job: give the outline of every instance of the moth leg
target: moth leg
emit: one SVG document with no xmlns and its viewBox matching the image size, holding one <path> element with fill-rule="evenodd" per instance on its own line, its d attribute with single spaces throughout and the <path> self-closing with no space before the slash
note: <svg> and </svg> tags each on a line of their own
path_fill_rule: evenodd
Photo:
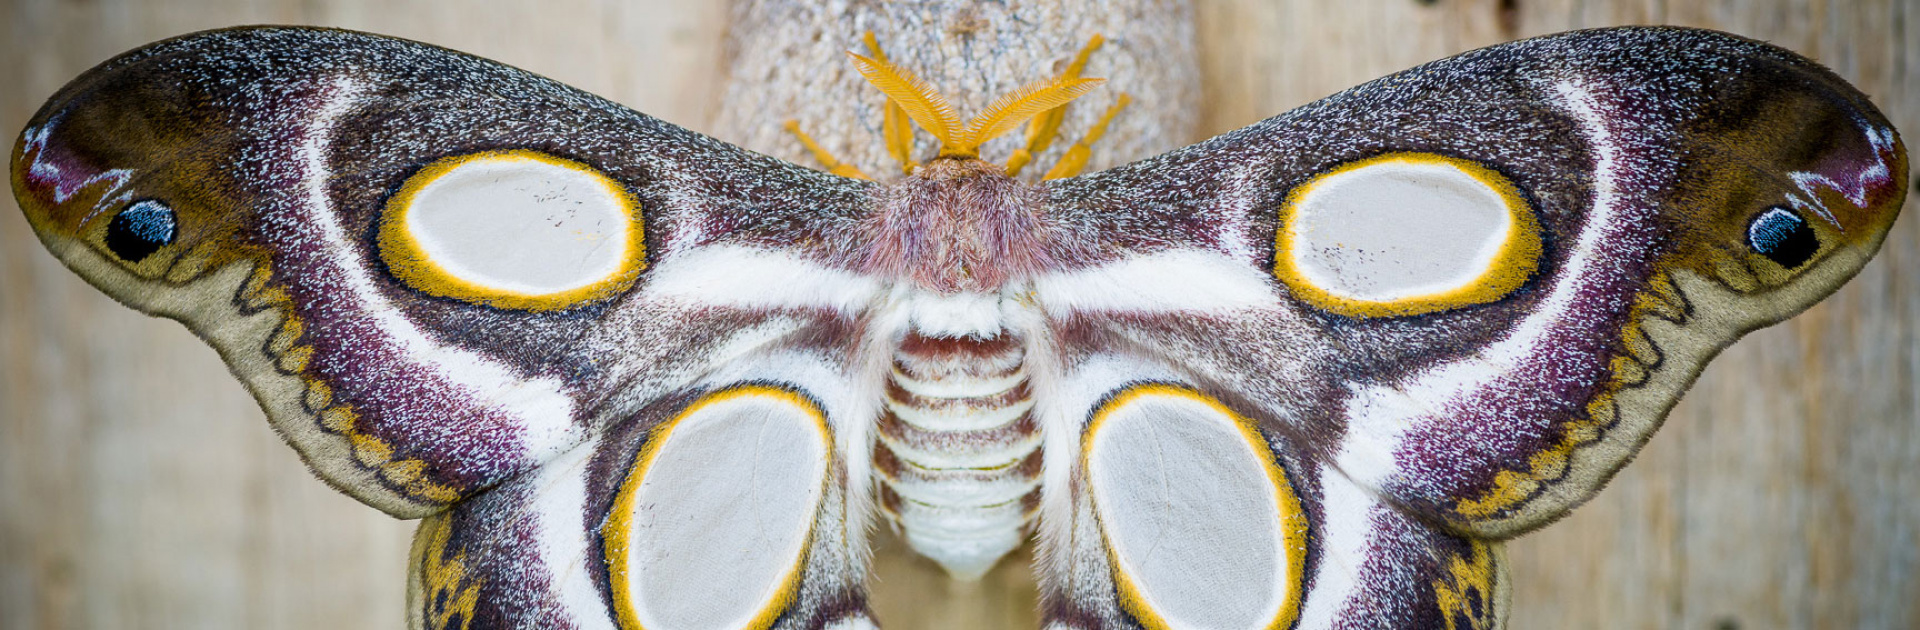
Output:
<svg viewBox="0 0 1920 630">
<path fill-rule="evenodd" d="M 1050 109 L 1031 120 L 1026 133 L 1026 146 L 1015 151 L 1006 164 L 1006 171 L 1009 176 L 1017 176 L 1025 166 L 1031 162 L 1034 156 L 1045 151 L 1059 134 L 1059 129 L 1064 119 L 1066 105 Z M 1078 78 L 1090 56 L 1104 44 L 1104 36 L 1095 34 L 1077 54 L 1060 78 L 1065 79 Z"/>
<path fill-rule="evenodd" d="M 1081 172 L 1090 157 L 1090 146 L 1103 136 L 1109 124 L 1131 100 L 1130 94 L 1121 93 L 1113 104 L 1104 112 L 1102 116 L 1087 132 L 1080 141 L 1076 142 L 1044 176 L 1046 180 L 1059 179 L 1073 176 Z"/>
<path fill-rule="evenodd" d="M 872 180 L 872 178 L 850 164 L 841 161 L 835 157 L 801 129 L 798 120 L 791 119 L 784 122 L 783 127 L 797 138 L 829 172 L 839 176 L 861 179 Z"/>
</svg>

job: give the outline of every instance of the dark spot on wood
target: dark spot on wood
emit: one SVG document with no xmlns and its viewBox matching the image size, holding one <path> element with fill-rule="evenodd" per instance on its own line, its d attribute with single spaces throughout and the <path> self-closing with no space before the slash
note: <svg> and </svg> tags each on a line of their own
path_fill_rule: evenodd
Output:
<svg viewBox="0 0 1920 630">
<path fill-rule="evenodd" d="M 985 31 L 991 25 L 986 18 L 982 17 L 979 10 L 972 6 L 965 6 L 953 14 L 946 25 L 946 30 L 949 34 L 957 36 L 973 36 Z"/>
<path fill-rule="evenodd" d="M 1498 31 L 1502 36 L 1510 39 L 1517 37 L 1519 20 L 1519 0 L 1498 0 L 1495 19 Z"/>
<path fill-rule="evenodd" d="M 1714 621 L 1712 626 L 1714 630 L 1740 630 L 1743 626 L 1735 617 L 1723 617 Z"/>
</svg>

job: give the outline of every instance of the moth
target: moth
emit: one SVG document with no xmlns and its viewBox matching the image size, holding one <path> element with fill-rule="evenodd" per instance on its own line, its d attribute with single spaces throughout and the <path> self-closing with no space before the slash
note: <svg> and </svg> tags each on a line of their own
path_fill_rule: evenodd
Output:
<svg viewBox="0 0 1920 630">
<path fill-rule="evenodd" d="M 919 124 L 943 144 L 905 175 L 881 182 L 827 173 L 753 154 L 513 68 L 418 43 L 330 29 L 256 28 L 207 32 L 153 44 L 104 63 L 56 93 L 23 130 L 12 155 L 12 186 L 38 237 L 68 267 L 126 305 L 180 321 L 216 348 L 315 472 L 342 491 L 398 517 L 423 518 L 409 564 L 413 628 L 875 628 L 865 592 L 868 532 L 887 525 L 960 578 L 977 575 L 1031 536 L 1047 629 L 1499 628 L 1507 605 L 1500 541 L 1552 521 L 1593 494 L 1647 438 L 1710 357 L 1747 331 L 1785 319 L 1834 290 L 1872 257 L 1903 202 L 1908 162 L 1898 135 L 1865 97 L 1823 68 L 1788 51 L 1722 33 L 1661 27 L 1583 31 L 1494 46 L 1399 73 L 1185 149 L 1101 172 L 1032 183 L 979 156 L 979 143 L 1065 101 L 1087 84 L 1063 78 L 1017 94 L 969 125 L 902 69 L 872 58 L 862 66 L 900 109 L 890 128 Z"/>
</svg>

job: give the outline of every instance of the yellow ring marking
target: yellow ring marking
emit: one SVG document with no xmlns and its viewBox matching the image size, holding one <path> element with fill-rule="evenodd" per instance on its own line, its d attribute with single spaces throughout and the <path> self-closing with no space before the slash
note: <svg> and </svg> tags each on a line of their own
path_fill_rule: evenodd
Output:
<svg viewBox="0 0 1920 630">
<path fill-rule="evenodd" d="M 1270 630 L 1290 628 L 1297 618 L 1303 598 L 1304 563 L 1307 543 L 1307 519 L 1284 470 L 1279 464 L 1268 444 L 1253 423 L 1214 399 L 1189 388 L 1157 383 L 1130 386 L 1107 401 L 1094 415 L 1084 433 L 1081 469 L 1090 471 L 1091 442 L 1113 412 L 1140 399 L 1153 396 L 1181 398 L 1199 402 L 1231 420 L 1251 449 L 1260 459 L 1275 490 L 1276 505 L 1281 516 L 1286 570 L 1282 578 L 1290 586 L 1276 616 L 1264 627 Z M 1104 522 L 1101 529 L 1121 606 L 1143 626 L 1151 630 L 1174 630 L 1172 626 L 1151 608 L 1138 585 L 1124 572 Z M 1098 519 L 1100 512 L 1095 498 L 1095 514 Z"/>
<path fill-rule="evenodd" d="M 748 384 L 736 386 L 711 393 L 692 403 L 671 419 L 652 429 L 632 471 L 619 489 L 611 512 L 601 530 L 614 606 L 620 627 L 627 630 L 645 630 L 633 605 L 627 572 L 630 544 L 630 516 L 634 510 L 635 497 L 647 472 L 679 423 L 712 405 L 741 398 L 763 397 L 785 402 L 800 409 L 813 418 L 822 437 L 825 466 L 829 472 L 822 481 L 830 480 L 833 461 L 833 442 L 824 411 L 811 399 L 792 390 L 773 386 Z M 800 557 L 786 574 L 776 581 L 781 584 L 776 593 L 742 630 L 767 630 L 794 600 L 812 540 L 811 525 L 806 539 L 802 541 Z"/>
<path fill-rule="evenodd" d="M 1519 190 L 1508 178 L 1482 165 L 1467 160 L 1430 153 L 1395 152 L 1349 163 L 1317 175 L 1290 191 L 1278 211 L 1273 274 L 1290 288 L 1295 296 L 1320 309 L 1351 317 L 1410 316 L 1494 301 L 1519 288 L 1536 270 L 1542 247 L 1538 222 Z M 1334 177 L 1375 166 L 1390 164 L 1415 165 L 1440 165 L 1457 169 L 1498 194 L 1511 218 L 1502 248 L 1479 276 L 1451 290 L 1380 301 L 1359 299 L 1333 293 L 1312 282 L 1301 268 L 1298 260 L 1300 235 L 1293 220 L 1301 202 L 1314 192 L 1316 187 Z"/>
<path fill-rule="evenodd" d="M 555 310 L 611 297 L 630 287 L 646 267 L 643 215 L 637 199 L 619 182 L 583 163 L 525 149 L 487 151 L 438 159 L 411 176 L 387 202 L 379 226 L 377 246 L 382 259 L 396 277 L 410 287 L 432 295 L 505 309 L 535 311 Z M 591 284 L 550 293 L 530 293 L 479 284 L 460 278 L 432 259 L 408 226 L 407 217 L 416 196 L 430 184 L 464 166 L 486 162 L 512 162 L 529 161 L 563 168 L 584 174 L 604 188 L 604 192 L 619 203 L 629 217 L 623 262 L 618 270 Z"/>
</svg>

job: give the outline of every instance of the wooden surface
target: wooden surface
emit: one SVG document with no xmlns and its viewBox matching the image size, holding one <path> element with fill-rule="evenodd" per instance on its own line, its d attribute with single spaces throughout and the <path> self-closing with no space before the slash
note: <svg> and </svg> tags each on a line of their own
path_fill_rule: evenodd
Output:
<svg viewBox="0 0 1920 630">
<path fill-rule="evenodd" d="M 172 322 L 147 319 L 118 306 L 71 275 L 38 246 L 9 200 L 0 206 L 0 628 L 389 628 L 401 625 L 403 561 L 410 528 L 330 491 L 304 471 L 210 350 Z M 1718 359 L 1641 456 L 1609 488 L 1566 520 L 1511 544 L 1515 628 L 1920 628 L 1920 271 L 1920 222 L 1909 210 L 1875 262 L 1838 294 L 1800 318 L 1751 336 Z M 1591 26 L 1664 23 L 1720 28 L 1774 42 L 1817 58 L 1860 86 L 1909 134 L 1920 134 L 1920 1 L 1802 1 L 1356 0 L 1337 2 L 1221 1 L 1199 3 L 1201 132 L 1224 132 L 1386 72 L 1505 39 Z M 309 0 L 175 2 L 13 0 L 0 14 L 0 133 L 10 137 L 47 94 L 86 68 L 130 47 L 192 30 L 248 23 L 321 23 L 421 39 L 525 67 L 702 131 L 719 100 L 726 13 L 714 3 L 559 0 L 484 3 Z M 915 558 L 883 553 L 876 603 L 888 628 L 1025 627 L 1019 566 L 1001 567 L 999 580 L 970 586 L 931 580 Z"/>
</svg>

